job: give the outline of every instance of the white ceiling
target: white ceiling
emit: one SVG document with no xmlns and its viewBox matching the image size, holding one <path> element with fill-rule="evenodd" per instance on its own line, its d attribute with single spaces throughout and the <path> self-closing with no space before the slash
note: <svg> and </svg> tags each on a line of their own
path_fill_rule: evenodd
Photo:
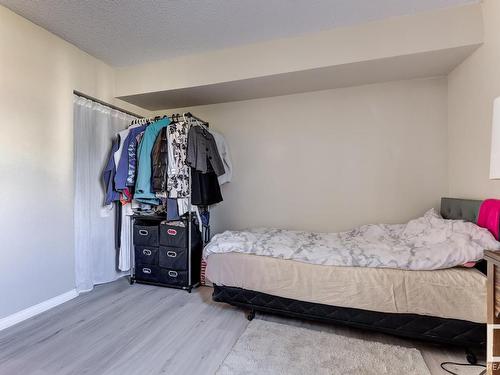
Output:
<svg viewBox="0 0 500 375">
<path fill-rule="evenodd" d="M 123 66 L 144 63 L 184 55 L 278 38 L 293 36 L 374 20 L 478 2 L 478 0 L 162 0 L 87 0 L 83 1 L 69 0 L 0 0 L 1 4 L 95 56 L 114 66 Z"/>
</svg>

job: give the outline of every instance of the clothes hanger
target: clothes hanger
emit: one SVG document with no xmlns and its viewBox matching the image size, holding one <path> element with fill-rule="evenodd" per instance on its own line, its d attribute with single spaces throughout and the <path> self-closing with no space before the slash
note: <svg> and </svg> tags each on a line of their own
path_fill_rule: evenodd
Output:
<svg viewBox="0 0 500 375">
<path fill-rule="evenodd" d="M 209 131 L 208 129 L 203 122 L 196 118 L 191 120 L 194 121 L 194 126 L 197 126 L 201 128 L 202 129 L 202 133 L 205 137 Z"/>
</svg>

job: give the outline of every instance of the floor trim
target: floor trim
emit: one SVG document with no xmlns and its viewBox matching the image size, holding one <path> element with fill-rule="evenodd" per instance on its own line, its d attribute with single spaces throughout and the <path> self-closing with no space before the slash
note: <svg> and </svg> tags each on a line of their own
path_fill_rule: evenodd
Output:
<svg viewBox="0 0 500 375">
<path fill-rule="evenodd" d="M 8 316 L 0 319 L 0 331 L 5 329 L 30 318 L 55 307 L 74 298 L 78 296 L 78 292 L 74 289 L 67 292 L 52 298 Z"/>
</svg>

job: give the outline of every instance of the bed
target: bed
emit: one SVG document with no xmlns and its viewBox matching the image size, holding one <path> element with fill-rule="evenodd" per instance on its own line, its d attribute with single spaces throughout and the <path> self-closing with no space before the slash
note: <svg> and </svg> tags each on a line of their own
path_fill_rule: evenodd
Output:
<svg viewBox="0 0 500 375">
<path fill-rule="evenodd" d="M 484 350 L 486 342 L 486 277 L 480 261 L 474 268 L 460 267 L 429 271 L 411 271 L 395 269 L 326 266 L 240 253 L 211 254 L 207 260 L 207 277 L 214 285 L 213 300 L 249 309 L 248 319 L 253 319 L 256 311 L 260 311 L 378 331 L 403 337 L 463 347 L 469 350 L 476 349 Z M 476 222 L 481 201 L 446 198 L 442 198 L 440 211 L 443 218 Z"/>
</svg>

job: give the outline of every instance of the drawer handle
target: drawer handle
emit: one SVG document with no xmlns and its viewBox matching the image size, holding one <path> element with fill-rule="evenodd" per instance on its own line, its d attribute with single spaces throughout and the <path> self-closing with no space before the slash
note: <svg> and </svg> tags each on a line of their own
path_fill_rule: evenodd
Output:
<svg viewBox="0 0 500 375">
<path fill-rule="evenodd" d="M 178 275 L 179 274 L 175 271 L 168 271 L 168 275 L 172 277 L 177 277 Z"/>
<path fill-rule="evenodd" d="M 142 229 L 140 231 L 139 229 L 139 234 L 143 236 L 146 236 L 150 233 L 146 230 Z"/>
<path fill-rule="evenodd" d="M 142 269 L 143 273 L 147 274 L 151 274 L 151 269 L 149 268 L 144 268 Z"/>
<path fill-rule="evenodd" d="M 144 248 L 143 253 L 144 255 L 151 256 L 152 252 L 151 250 L 145 249 Z"/>
<path fill-rule="evenodd" d="M 177 257 L 177 253 L 173 251 L 167 251 L 167 256 L 170 257 L 174 258 Z"/>
</svg>

